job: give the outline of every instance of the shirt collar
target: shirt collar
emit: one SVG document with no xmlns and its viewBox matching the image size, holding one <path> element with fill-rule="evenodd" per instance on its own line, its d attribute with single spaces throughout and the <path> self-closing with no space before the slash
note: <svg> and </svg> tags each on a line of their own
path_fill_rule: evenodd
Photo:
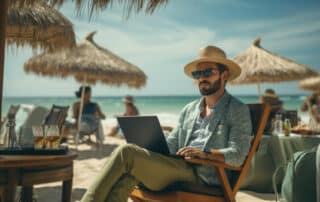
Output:
<svg viewBox="0 0 320 202">
<path fill-rule="evenodd" d="M 230 95 L 227 91 L 226 89 L 224 93 L 222 96 L 215 105 L 210 107 L 211 110 L 216 110 L 214 109 L 220 108 L 224 105 L 226 104 L 226 103 L 229 99 Z M 198 108 L 201 113 L 204 109 L 204 97 L 202 97 L 199 102 L 198 104 Z"/>
</svg>

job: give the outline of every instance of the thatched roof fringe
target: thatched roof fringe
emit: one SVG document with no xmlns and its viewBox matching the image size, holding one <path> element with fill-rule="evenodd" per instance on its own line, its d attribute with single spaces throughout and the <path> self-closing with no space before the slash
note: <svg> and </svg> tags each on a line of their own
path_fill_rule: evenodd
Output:
<svg viewBox="0 0 320 202">
<path fill-rule="evenodd" d="M 301 88 L 307 90 L 315 91 L 320 92 L 320 74 L 318 74 L 318 76 L 305 79 L 299 82 L 300 89 Z"/>
<path fill-rule="evenodd" d="M 157 8 L 162 5 L 164 5 L 169 1 L 167 0 L 76 0 L 76 8 L 79 14 L 81 14 L 85 7 L 89 11 L 90 17 L 94 11 L 100 11 L 107 8 L 107 7 L 111 7 L 113 3 L 116 3 L 123 4 L 124 12 L 127 18 L 128 18 L 133 11 L 138 13 L 138 12 L 142 11 L 143 8 L 145 8 L 145 13 L 150 14 L 152 14 L 155 10 Z M 26 5 L 31 5 L 40 0 L 9 0 L 11 5 L 12 4 L 17 4 L 21 6 Z M 42 0 L 49 3 L 54 6 L 56 5 L 58 6 L 62 5 L 65 1 L 66 0 Z"/>
<path fill-rule="evenodd" d="M 70 48 L 75 46 L 75 36 L 72 23 L 64 16 L 56 10 L 45 3 L 41 1 L 39 1 L 31 6 L 27 5 L 20 7 L 18 3 L 9 5 L 6 34 L 6 42 L 8 46 L 15 43 L 19 46 L 23 46 L 29 44 L 33 49 L 39 48 L 53 51 L 51 50 L 62 48 Z"/>
</svg>

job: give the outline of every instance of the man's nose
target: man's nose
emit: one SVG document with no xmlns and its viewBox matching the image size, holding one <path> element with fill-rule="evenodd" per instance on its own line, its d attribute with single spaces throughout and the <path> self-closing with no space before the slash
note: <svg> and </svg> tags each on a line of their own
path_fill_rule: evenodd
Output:
<svg viewBox="0 0 320 202">
<path fill-rule="evenodd" d="M 198 80 L 199 82 L 203 81 L 207 81 L 207 77 L 206 77 L 202 75 L 201 75 Z"/>
</svg>

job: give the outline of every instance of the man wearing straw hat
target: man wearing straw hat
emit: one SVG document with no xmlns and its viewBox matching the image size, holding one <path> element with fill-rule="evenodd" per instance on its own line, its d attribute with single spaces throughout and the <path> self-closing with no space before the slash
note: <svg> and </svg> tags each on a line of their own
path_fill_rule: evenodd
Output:
<svg viewBox="0 0 320 202">
<path fill-rule="evenodd" d="M 185 74 L 194 80 L 198 85 L 202 97 L 190 103 L 183 108 L 179 120 L 178 126 L 172 131 L 167 139 L 167 142 L 171 153 L 180 155 L 186 158 L 193 158 L 210 159 L 224 162 L 233 166 L 240 166 L 243 162 L 249 150 L 251 129 L 252 130 L 250 115 L 248 107 L 229 94 L 225 89 L 226 83 L 238 77 L 241 71 L 239 66 L 227 58 L 223 50 L 214 46 L 209 46 L 200 49 L 199 58 L 186 65 L 184 69 Z M 82 200 L 84 202 L 93 201 L 97 202 L 102 201 L 113 201 L 122 202 L 126 201 L 133 187 L 139 183 L 141 183 L 147 188 L 151 190 L 160 190 L 172 183 L 178 181 L 183 181 L 195 183 L 215 185 L 219 184 L 219 180 L 214 170 L 204 166 L 195 166 L 186 162 L 183 158 L 175 158 L 152 152 L 138 146 L 130 144 L 126 144 L 117 148 L 110 157 L 94 182 L 88 189 Z"/>
</svg>

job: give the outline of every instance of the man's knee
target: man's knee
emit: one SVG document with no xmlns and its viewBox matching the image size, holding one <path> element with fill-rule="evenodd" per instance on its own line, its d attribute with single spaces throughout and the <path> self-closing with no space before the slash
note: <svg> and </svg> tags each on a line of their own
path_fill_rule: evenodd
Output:
<svg viewBox="0 0 320 202">
<path fill-rule="evenodd" d="M 131 159 L 138 153 L 141 148 L 136 145 L 132 144 L 124 144 L 126 145 L 121 145 L 117 148 L 116 152 L 115 152 L 117 156 L 120 156 L 124 158 L 122 159 L 127 159 L 125 160 Z"/>
</svg>

